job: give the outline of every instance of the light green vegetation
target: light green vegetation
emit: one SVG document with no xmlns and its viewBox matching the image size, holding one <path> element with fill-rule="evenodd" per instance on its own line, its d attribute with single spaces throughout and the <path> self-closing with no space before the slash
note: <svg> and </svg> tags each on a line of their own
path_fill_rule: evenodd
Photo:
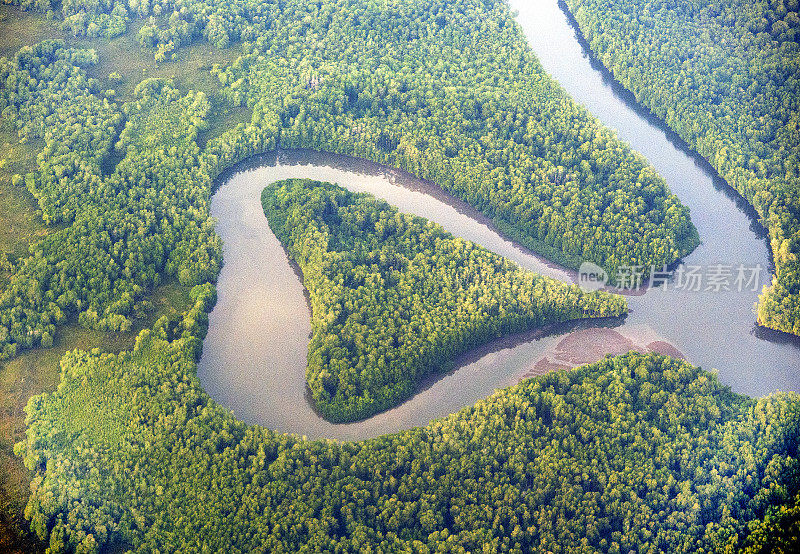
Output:
<svg viewBox="0 0 800 554">
<path fill-rule="evenodd" d="M 146 78 L 162 78 L 171 79 L 179 89 L 203 91 L 214 104 L 214 112 L 209 121 L 211 131 L 205 139 L 216 136 L 240 123 L 249 123 L 251 110 L 226 104 L 218 95 L 219 81 L 212 71 L 215 66 L 226 66 L 242 54 L 240 44 L 232 44 L 222 49 L 203 41 L 194 42 L 174 54 L 169 61 L 156 62 L 149 50 L 140 47 L 137 37 L 139 29 L 146 24 L 146 20 L 136 20 L 131 23 L 129 32 L 113 39 L 77 37 L 59 27 L 59 22 L 47 19 L 44 15 L 36 12 L 22 12 L 19 8 L 0 3 L 0 57 L 12 57 L 21 46 L 34 44 L 46 39 L 60 39 L 72 46 L 95 50 L 98 55 L 98 63 L 87 70 L 88 76 L 99 80 L 103 90 L 114 90 L 116 99 L 123 101 L 131 100 L 136 84 Z M 41 148 L 40 144 L 30 149 L 28 156 L 34 159 Z M 10 170 L 8 175 L 24 172 Z M 108 76 L 116 73 L 120 77 L 115 79 Z M 1 147 L 7 140 L 3 134 L 3 141 Z"/>
<path fill-rule="evenodd" d="M 29 245 L 49 232 L 37 216 L 35 199 L 22 187 L 12 185 L 13 174 L 23 174 L 34 169 L 36 156 L 41 146 L 39 141 L 20 143 L 16 132 L 12 132 L 11 127 L 0 119 L 0 258 L 6 253 L 13 260 L 27 255 Z M 9 267 L 0 267 L 0 287 L 8 275 Z"/>
<path fill-rule="evenodd" d="M 47 234 L 48 230 L 36 213 L 36 201 L 23 187 L 12 185 L 12 176 L 16 173 L 22 175 L 36 168 L 36 157 L 43 145 L 43 141 L 36 139 L 21 142 L 13 122 L 0 117 L 0 290 L 6 284 L 11 272 L 8 263 L 26 255 L 30 244 Z M 14 54 L 22 44 L 34 43 L 46 38 L 51 38 L 61 34 L 42 14 L 24 14 L 17 8 L 0 3 L 0 57 L 6 57 Z"/>
<path fill-rule="evenodd" d="M 668 190 L 664 181 L 645 162 L 566 95 L 542 70 L 502 2 L 419 3 L 391 2 L 377 11 L 375 6 L 331 1 L 318 6 L 289 2 L 275 14 L 266 4 L 251 9 L 270 13 L 253 19 L 252 26 L 241 20 L 232 25 L 233 33 L 256 37 L 242 44 L 246 54 L 218 74 L 230 103 L 254 107 L 254 123 L 277 138 L 283 147 L 305 147 L 351 155 L 398 167 L 429 180 L 481 210 L 507 234 L 558 262 L 576 269 L 584 259 L 603 265 L 614 279 L 618 266 L 668 264 L 692 250 L 698 241 L 687 211 Z"/>
<path fill-rule="evenodd" d="M 181 89 L 203 91 L 213 104 L 213 113 L 209 116 L 207 126 L 197 139 L 202 144 L 241 123 L 250 122 L 251 112 L 245 107 L 230 106 L 218 95 L 219 83 L 211 70 L 216 65 L 226 65 L 241 54 L 240 47 L 234 44 L 225 49 L 216 48 L 205 42 L 197 42 L 183 49 L 168 62 L 157 64 L 149 52 L 139 47 L 135 34 L 145 22 L 139 20 L 132 25 L 132 32 L 111 40 L 103 39 L 75 38 L 58 27 L 58 23 L 36 12 L 22 12 L 16 7 L 0 3 L 0 57 L 12 57 L 21 45 L 34 44 L 45 39 L 61 39 L 76 46 L 95 50 L 98 54 L 98 63 L 87 70 L 88 76 L 98 79 L 103 90 L 114 90 L 116 100 L 130 100 L 134 87 L 144 78 L 170 78 Z M 12 260 L 25 255 L 30 245 L 52 230 L 42 223 L 34 198 L 21 186 L 12 186 L 12 175 L 23 175 L 36 169 L 36 158 L 45 143 L 39 138 L 35 137 L 20 141 L 13 121 L 0 117 L 0 255 L 10 252 Z M 0 266 L 0 286 L 9 277 L 6 268 Z M 109 158 L 110 166 L 119 161 L 112 154 Z"/>
<path fill-rule="evenodd" d="M 403 167 L 472 203 L 514 235 L 571 265 L 586 257 L 607 266 L 669 263 L 693 248 L 697 240 L 686 210 L 645 162 L 573 101 L 542 71 L 503 2 L 455 1 L 198 1 L 95 4 L 78 0 L 56 6 L 79 34 L 132 29 L 116 39 L 118 59 L 98 42 L 93 51 L 51 41 L 31 46 L 0 63 L 0 106 L 23 140 L 44 142 L 36 168 L 17 179 L 35 196 L 45 222 L 59 225 L 18 264 L 0 298 L 0 343 L 6 358 L 58 339 L 57 327 L 75 318 L 93 332 L 131 332 L 149 294 L 167 281 L 191 288 L 192 306 L 175 320 L 161 318 L 140 336 L 136 349 L 118 355 L 73 351 L 64 356 L 57 390 L 28 402 L 28 435 L 17 451 L 36 475 L 27 512 L 34 530 L 57 551 L 127 543 L 142 551 L 220 549 L 227 551 L 384 548 L 549 549 L 582 542 L 601 550 L 656 548 L 692 550 L 702 544 L 738 544 L 771 503 L 780 507 L 796 495 L 797 398 L 788 394 L 756 402 L 729 394 L 713 377 L 672 359 L 629 357 L 519 385 L 428 427 L 357 444 L 307 442 L 243 424 L 208 399 L 194 375 L 221 261 L 221 247 L 207 210 L 215 176 L 234 162 L 280 145 L 326 149 Z M 229 56 L 241 42 L 241 57 L 214 70 L 220 92 L 207 77 L 203 36 Z M 153 62 L 123 57 L 135 29 Z M 160 17 L 140 28 L 135 15 Z M 166 75 L 184 59 L 187 70 Z M 241 109 L 220 112 L 223 100 Z"/>
<path fill-rule="evenodd" d="M 23 12 L 17 7 L 0 2 L 0 57 L 12 57 L 22 45 L 37 43 L 46 39 L 63 38 L 63 33 L 59 28 L 56 22 L 47 19 L 44 14 L 35 12 Z"/>
<path fill-rule="evenodd" d="M 96 347 L 108 352 L 117 352 L 131 348 L 137 330 L 151 326 L 162 315 L 173 316 L 184 309 L 188 290 L 176 283 L 158 287 L 147 295 L 128 332 L 106 332 L 78 327 L 75 321 L 59 326 L 51 347 L 37 349 L 0 364 L 0 550 L 27 552 L 36 548 L 36 543 L 27 537 L 22 512 L 29 494 L 29 473 L 12 453 L 12 445 L 20 439 L 25 428 L 23 408 L 31 396 L 54 389 L 59 379 L 59 361 L 65 352 L 77 348 L 90 350 Z M 28 247 L 62 226 L 46 226 L 42 220 L 37 203 L 24 184 L 12 185 L 13 174 L 25 175 L 37 168 L 36 158 L 45 142 L 37 137 L 20 139 L 13 118 L 0 118 L 0 258 L 0 292 L 8 283 L 11 267 L 6 261 L 24 260 L 28 253 Z M 114 83 L 120 97 L 133 92 L 133 87 L 147 75 L 173 76 L 187 87 L 203 88 L 213 93 L 215 79 L 209 71 L 214 63 L 224 63 L 238 51 L 235 46 L 223 51 L 198 43 L 184 50 L 169 63 L 156 64 L 151 55 L 143 51 L 125 37 L 110 41 L 103 39 L 66 39 L 70 42 L 94 49 L 102 55 L 102 61 L 90 70 L 101 83 L 109 82 L 108 75 L 116 71 L 122 79 Z M 4 56 L 13 55 L 21 44 L 32 44 L 42 39 L 65 37 L 54 22 L 42 16 L 0 4 L 0 51 Z M 226 107 L 222 101 L 203 134 L 213 136 L 249 117 L 247 109 Z"/>
<path fill-rule="evenodd" d="M 8 305 L 0 330 L 4 356 L 52 340 L 54 326 L 74 312 L 83 324 L 100 329 L 128 328 L 128 314 L 147 290 L 165 278 L 176 277 L 188 285 L 214 279 L 220 259 L 207 208 L 212 179 L 231 162 L 278 145 L 315 147 L 352 153 L 411 169 L 478 206 L 508 229 L 573 266 L 584 257 L 614 268 L 619 264 L 668 263 L 692 247 L 696 238 L 687 213 L 651 168 L 573 102 L 541 72 L 504 6 L 469 5 L 467 22 L 483 11 L 497 23 L 497 33 L 473 31 L 498 43 L 491 49 L 452 17 L 419 7 L 396 15 L 417 25 L 416 35 L 405 37 L 416 56 L 398 58 L 394 77 L 378 71 L 387 42 L 396 41 L 395 21 L 370 27 L 377 35 L 364 41 L 365 21 L 337 17 L 329 22 L 330 11 L 292 3 L 273 15 L 286 23 L 242 46 L 246 54 L 216 73 L 230 105 L 253 108 L 252 125 L 240 124 L 222 135 L 209 124 L 216 103 L 201 91 L 182 91 L 178 80 L 149 77 L 118 97 L 91 74 L 101 65 L 108 82 L 121 87 L 132 75 L 122 56 L 104 52 L 113 62 L 101 62 L 97 50 L 74 49 L 53 41 L 23 49 L 3 66 L 3 118 L 13 119 L 22 140 L 45 140 L 36 170 L 18 178 L 36 198 L 45 222 L 65 226 L 38 243 L 32 257 L 19 264 L 0 304 Z M 329 48 L 301 48 L 292 22 L 312 18 L 324 25 Z M 179 16 L 146 24 L 150 34 L 139 32 L 139 41 L 161 45 L 165 36 L 182 29 Z M 234 35 L 254 37 L 265 30 L 262 16 L 233 21 Z M 231 111 L 216 120 L 221 125 L 246 118 L 246 112 Z M 344 78 L 354 46 L 360 63 Z M 188 45 L 170 56 L 191 58 Z M 301 25 L 310 38 L 322 30 Z M 217 23 L 212 16 L 205 31 L 211 32 Z M 228 40 L 212 40 L 230 50 Z M 183 85 L 209 85 L 187 79 Z M 423 61 L 440 59 L 432 68 Z M 462 64 L 472 70 L 452 71 Z"/>
<path fill-rule="evenodd" d="M 205 42 L 197 42 L 182 50 L 167 62 L 156 62 L 147 50 L 140 47 L 136 39 L 136 30 L 144 23 L 140 21 L 133 26 L 130 33 L 110 40 L 100 39 L 91 40 L 83 39 L 69 41 L 75 45 L 84 48 L 93 48 L 98 52 L 99 62 L 88 71 L 89 76 L 104 80 L 111 74 L 117 72 L 122 78 L 118 83 L 109 82 L 119 95 L 119 99 L 123 101 L 130 100 L 133 96 L 134 87 L 144 78 L 164 78 L 173 80 L 175 86 L 183 90 L 193 90 L 202 91 L 209 97 L 213 97 L 219 89 L 219 82 L 210 71 L 215 64 L 227 65 L 241 55 L 241 49 L 236 45 L 223 49 L 219 49 Z"/>
<path fill-rule="evenodd" d="M 14 359 L 0 362 L 0 550 L 6 551 L 16 547 L 21 552 L 28 552 L 37 547 L 36 541 L 27 536 L 27 524 L 23 523 L 22 514 L 30 493 L 30 472 L 24 467 L 20 458 L 13 456 L 13 445 L 24 437 L 24 408 L 31 397 L 46 391 L 54 391 L 60 380 L 60 361 L 65 352 L 77 349 L 91 351 L 96 348 L 103 352 L 116 353 L 133 348 L 136 335 L 141 329 L 150 328 L 162 317 L 172 321 L 188 308 L 189 298 L 187 289 L 177 284 L 168 284 L 156 288 L 148 298 L 147 309 L 135 320 L 136 326 L 132 331 L 121 333 L 105 332 L 86 329 L 70 324 L 60 328 L 53 345 L 47 348 L 39 348 L 22 354 Z"/>
</svg>

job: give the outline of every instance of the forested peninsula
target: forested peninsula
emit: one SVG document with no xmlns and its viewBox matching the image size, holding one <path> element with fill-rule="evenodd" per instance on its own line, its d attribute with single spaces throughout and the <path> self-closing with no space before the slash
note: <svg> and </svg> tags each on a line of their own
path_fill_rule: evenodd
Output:
<svg viewBox="0 0 800 554">
<path fill-rule="evenodd" d="M 634 0 L 565 0 L 597 57 L 636 98 L 661 118 L 717 169 L 723 178 L 753 205 L 769 233 L 775 268 L 773 284 L 762 292 L 758 309 L 758 322 L 767 327 L 800 335 L 800 113 L 800 21 L 797 0 L 771 0 L 695 3 Z"/>
<path fill-rule="evenodd" d="M 309 290 L 312 313 L 312 335 L 308 356 L 307 381 L 317 408 L 331 421 L 348 421 L 369 416 L 409 396 L 422 376 L 444 368 L 460 353 L 494 338 L 538 326 L 586 317 L 615 317 L 627 312 L 624 298 L 604 292 L 585 293 L 578 287 L 521 270 L 511 262 L 468 241 L 457 238 L 423 218 L 406 215 L 367 194 L 355 194 L 330 183 L 298 179 L 274 183 L 263 190 L 262 203 L 272 229 L 284 245 L 291 259 L 301 267 L 305 287 Z"/>
</svg>

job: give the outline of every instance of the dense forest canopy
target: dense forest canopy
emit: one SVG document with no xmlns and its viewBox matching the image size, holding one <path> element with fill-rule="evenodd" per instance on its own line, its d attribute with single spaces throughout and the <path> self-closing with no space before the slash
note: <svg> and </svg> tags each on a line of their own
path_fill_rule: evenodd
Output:
<svg viewBox="0 0 800 554">
<path fill-rule="evenodd" d="M 643 160 L 570 99 L 540 68 L 504 4 L 462 3 L 390 2 L 377 7 L 344 2 L 308 7 L 300 26 L 286 8 L 269 23 L 270 32 L 244 45 L 245 55 L 217 74 L 231 102 L 252 106 L 255 119 L 273 122 L 284 146 L 322 149 L 365 158 L 402 168 L 431 181 L 482 210 L 510 235 L 559 262 L 576 268 L 586 258 L 606 267 L 612 276 L 620 265 L 668 264 L 697 245 L 696 233 L 688 218 L 688 211 L 667 191 L 665 183 Z M 302 50 L 302 60 L 285 54 Z"/>
<path fill-rule="evenodd" d="M 604 292 L 584 293 L 580 288 L 531 273 L 469 241 L 454 237 L 436 224 L 421 218 L 400 213 L 395 208 L 367 194 L 355 194 L 330 183 L 297 179 L 273 183 L 262 192 L 262 203 L 271 227 L 303 274 L 304 285 L 310 293 L 312 334 L 308 356 L 307 381 L 317 408 L 331 421 L 346 421 L 366 417 L 409 396 L 422 376 L 443 367 L 459 353 L 504 334 L 571 319 L 619 316 L 627 311 L 624 298 Z"/>
<path fill-rule="evenodd" d="M 690 3 L 669 1 L 625 0 L 566 0 L 597 56 L 629 90 L 709 161 L 731 185 L 753 204 L 768 230 L 776 269 L 772 285 L 763 292 L 758 311 L 759 324 L 800 335 L 800 102 L 800 20 L 797 0 L 770 0 Z"/>
<path fill-rule="evenodd" d="M 207 209 L 215 177 L 225 168 L 253 154 L 281 146 L 325 149 L 405 168 L 478 207 L 510 235 L 568 266 L 591 259 L 611 271 L 622 265 L 666 265 L 692 249 L 698 241 L 688 213 L 647 163 L 571 100 L 539 67 L 503 2 L 488 0 L 338 1 L 264 0 L 22 1 L 21 7 L 47 13 L 77 35 L 112 37 L 126 32 L 139 17 L 138 42 L 164 64 L 195 40 L 207 40 L 222 48 L 238 41 L 244 54 L 232 64 L 212 68 L 228 105 L 250 107 L 253 119 L 207 141 L 199 139 L 212 117 L 207 96 L 164 79 L 143 79 L 126 100 L 113 93 L 121 75 L 89 77 L 97 52 L 52 40 L 22 47 L 14 57 L 0 59 L 0 113 L 22 141 L 43 145 L 33 171 L 14 176 L 14 184 L 30 191 L 51 231 L 24 256 L 3 257 L 4 280 L 0 284 L 0 358 L 14 357 L 22 349 L 51 344 L 59 326 L 74 316 L 84 327 L 127 330 L 150 290 L 171 279 L 191 288 L 191 308 L 140 333 L 135 349 L 116 355 L 73 350 L 62 359 L 62 381 L 55 392 L 34 397 L 28 405 L 28 437 L 15 449 L 35 475 L 26 517 L 53 551 L 95 552 L 106 546 L 129 546 L 141 552 L 212 549 L 234 552 L 380 548 L 386 550 L 599 550 L 753 548 L 792 538 L 788 524 L 798 519 L 798 397 L 788 393 L 755 401 L 734 395 L 711 374 L 669 357 L 630 355 L 522 383 L 427 427 L 359 443 L 309 441 L 241 423 L 205 395 L 195 374 L 221 261 L 221 247 Z M 503 278 L 540 283 L 549 291 L 539 305 L 563 305 L 568 286 L 545 287 L 543 281 L 511 271 Z M 374 215 L 392 210 L 361 199 L 350 206 Z M 473 247 L 475 257 L 502 263 Z"/>
<path fill-rule="evenodd" d="M 26 441 L 17 448 L 38 473 L 28 511 L 34 527 L 56 552 L 79 547 L 89 551 L 117 541 L 135 545 L 138 552 L 207 550 L 232 552 L 345 550 L 473 551 L 478 550 L 574 552 L 592 550 L 619 552 L 656 550 L 682 552 L 734 550 L 773 541 L 776 521 L 791 521 L 791 500 L 799 493 L 800 397 L 783 393 L 756 401 L 733 394 L 714 375 L 663 356 L 631 354 L 526 381 L 428 426 L 363 442 L 308 441 L 240 423 L 203 393 L 194 375 L 192 338 L 166 342 L 169 327 L 142 334 L 134 351 L 117 356 L 74 352 L 62 360 L 63 380 L 57 392 L 34 398 L 28 407 L 30 425 Z M 201 312 L 207 290 L 202 290 L 193 313 Z M 193 326 L 175 322 L 183 330 Z"/>
<path fill-rule="evenodd" d="M 49 41 L 21 49 L 13 61 L 0 60 L 0 104 L 5 118 L 15 121 L 22 138 L 42 137 L 45 146 L 38 158 L 38 171 L 27 174 L 23 181 L 38 200 L 44 220 L 62 227 L 31 247 L 30 257 L 19 260 L 7 286 L 0 293 L 0 357 L 12 357 L 22 348 L 51 345 L 56 326 L 75 313 L 83 325 L 99 329 L 124 330 L 130 327 L 130 317 L 146 291 L 172 275 L 188 286 L 215 280 L 221 259 L 220 245 L 207 212 L 211 178 L 201 164 L 196 135 L 209 109 L 202 93 L 181 93 L 162 80 L 145 80 L 136 87 L 136 99 L 120 107 L 92 92 L 99 87 L 77 64 L 92 64 L 97 57 L 90 51 L 66 48 L 60 41 Z M 103 160 L 113 149 L 121 158 L 110 175 L 102 175 Z"/>
</svg>

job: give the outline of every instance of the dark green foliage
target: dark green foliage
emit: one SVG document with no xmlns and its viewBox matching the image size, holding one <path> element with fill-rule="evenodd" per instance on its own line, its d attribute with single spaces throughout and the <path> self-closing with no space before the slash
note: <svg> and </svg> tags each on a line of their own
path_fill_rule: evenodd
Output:
<svg viewBox="0 0 800 554">
<path fill-rule="evenodd" d="M 663 119 L 716 168 L 726 180 L 753 204 L 769 231 L 776 272 L 772 286 L 761 295 L 758 316 L 759 324 L 800 335 L 800 118 L 800 23 L 797 0 L 770 0 L 690 3 L 670 1 L 652 3 L 644 0 L 566 0 L 597 56 L 637 98 Z"/>
<path fill-rule="evenodd" d="M 800 399 L 795 395 L 776 395 L 756 401 L 732 394 L 713 375 L 671 358 L 632 354 L 521 383 L 460 412 L 422 428 L 359 443 L 309 442 L 242 424 L 206 397 L 196 381 L 188 337 L 168 345 L 153 334 L 142 334 L 135 352 L 116 356 L 75 352 L 64 358 L 64 380 L 56 393 L 33 398 L 28 407 L 30 429 L 19 450 L 38 473 L 27 514 L 55 550 L 122 540 L 134 545 L 139 552 L 201 550 L 234 552 L 405 549 L 419 551 L 500 550 L 569 552 L 592 550 L 615 552 L 658 550 L 674 552 L 716 551 L 743 545 L 750 524 L 757 527 L 768 506 L 790 503 L 798 492 L 798 445 L 800 441 Z"/>
<path fill-rule="evenodd" d="M 764 553 L 769 552 L 777 554 L 790 554 L 797 551 L 800 546 L 800 495 L 796 495 L 793 502 L 768 507 L 765 516 L 762 520 L 751 522 L 750 527 L 751 531 L 744 543 L 743 553 L 748 554 Z"/>
<path fill-rule="evenodd" d="M 54 393 L 31 399 L 28 436 L 16 449 L 36 475 L 26 516 L 53 550 L 95 551 L 112 543 L 131 544 L 141 552 L 164 551 L 432 550 L 628 550 L 637 548 L 688 551 L 741 545 L 752 527 L 752 544 L 773 531 L 775 518 L 790 521 L 797 490 L 798 399 L 792 394 L 755 401 L 733 395 L 712 376 L 676 360 L 632 355 L 521 384 L 427 427 L 360 443 L 309 442 L 240 423 L 203 393 L 194 374 L 222 255 L 207 212 L 213 177 L 230 164 L 281 143 L 359 155 L 409 169 L 475 205 L 527 243 L 572 265 L 586 257 L 607 266 L 669 262 L 690 249 L 696 239 L 686 211 L 647 165 L 566 96 L 540 69 L 502 2 L 445 1 L 346 2 L 188 1 L 174 2 L 63 2 L 58 4 L 75 33 L 103 33 L 134 13 L 166 17 L 148 20 L 139 37 L 164 61 L 183 44 L 202 36 L 220 46 L 240 40 L 247 55 L 217 73 L 229 102 L 253 106 L 253 120 L 198 147 L 196 139 L 210 109 L 202 94 L 180 92 L 161 79 L 140 83 L 134 100 L 123 105 L 106 98 L 84 69 L 95 60 L 93 54 L 48 41 L 0 63 L 0 106 L 22 136 L 45 141 L 36 171 L 20 178 L 36 196 L 45 218 L 61 226 L 10 268 L 15 272 L 0 293 L 0 346 L 4 355 L 51 340 L 55 325 L 75 313 L 86 326 L 126 329 L 146 291 L 169 276 L 191 285 L 195 305 L 176 321 L 165 317 L 141 335 L 135 350 L 115 356 L 73 351 L 63 359 L 63 381 Z M 25 6 L 46 11 L 57 4 L 25 1 Z"/>
<path fill-rule="evenodd" d="M 22 47 L 13 60 L 4 60 L 0 65 L 0 110 L 7 121 L 13 122 L 22 140 L 44 139 L 46 145 L 39 157 L 39 172 L 26 176 L 25 182 L 33 195 L 38 199 L 44 221 L 48 223 L 72 222 L 85 198 L 91 190 L 100 186 L 100 164 L 113 146 L 114 136 L 122 118 L 115 106 L 95 94 L 98 84 L 87 77 L 81 69 L 95 64 L 98 60 L 94 51 L 66 48 L 62 41 L 46 41 L 31 47 Z"/>
<path fill-rule="evenodd" d="M 668 192 L 664 180 L 548 78 L 530 53 L 524 37 L 502 2 L 490 5 L 466 0 L 458 2 L 391 2 L 382 6 L 356 2 L 286 2 L 280 12 L 270 11 L 269 32 L 256 32 L 243 46 L 246 54 L 218 75 L 231 102 L 252 106 L 255 120 L 279 129 L 281 146 L 312 148 L 356 156 L 406 169 L 474 205 L 515 238 L 559 262 L 576 268 L 587 258 L 605 267 L 613 277 L 618 266 L 670 263 L 696 246 L 697 238 L 686 209 Z"/>
<path fill-rule="evenodd" d="M 332 184 L 302 179 L 277 182 L 264 190 L 261 201 L 272 228 L 302 270 L 305 287 L 310 291 L 312 314 L 312 338 L 309 346 L 307 380 L 317 407 L 329 420 L 348 421 L 369 416 L 410 395 L 421 376 L 443 367 L 459 353 L 501 335 L 541 325 L 585 317 L 619 316 L 626 311 L 625 299 L 604 292 L 589 294 L 574 286 L 525 271 L 509 261 L 470 242 L 454 237 L 426 219 L 402 214 L 384 202 L 365 194 L 354 194 Z"/>
<path fill-rule="evenodd" d="M 309 147 L 356 155 L 403 168 L 432 181 L 482 210 L 515 238 L 563 264 L 576 267 L 587 258 L 605 267 L 612 276 L 619 265 L 667 265 L 692 250 L 698 241 L 686 211 L 647 164 L 573 101 L 547 77 L 529 52 L 523 36 L 503 2 L 396 0 L 383 4 L 349 0 L 267 2 L 259 0 L 188 0 L 176 3 L 140 2 L 128 6 L 141 16 L 154 15 L 138 32 L 141 45 L 154 48 L 156 60 L 167 61 L 180 46 L 202 37 L 221 48 L 240 40 L 248 54 L 218 74 L 232 103 L 256 106 L 255 124 L 279 131 L 281 145 Z M 81 13 L 88 22 L 117 8 L 112 1 Z"/>
</svg>

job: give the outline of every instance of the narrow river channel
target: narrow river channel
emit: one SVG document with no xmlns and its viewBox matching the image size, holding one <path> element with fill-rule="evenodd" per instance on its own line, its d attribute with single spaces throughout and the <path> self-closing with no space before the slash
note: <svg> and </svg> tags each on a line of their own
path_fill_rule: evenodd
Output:
<svg viewBox="0 0 800 554">
<path fill-rule="evenodd" d="M 768 282 L 769 260 L 764 235 L 746 204 L 672 133 L 638 106 L 589 55 L 555 0 L 511 1 L 519 22 L 544 68 L 579 102 L 649 160 L 690 211 L 703 242 L 678 270 L 708 275 L 718 265 L 732 268 L 731 291 L 677 290 L 675 282 L 628 297 L 630 313 L 624 321 L 583 322 L 502 339 L 478 349 L 454 362 L 454 370 L 423 385 L 419 393 L 399 406 L 360 422 L 333 425 L 317 415 L 306 397 L 305 369 L 311 317 L 300 276 L 290 264 L 260 209 L 260 192 L 268 183 L 285 178 L 304 177 L 334 182 L 354 191 L 366 191 L 405 211 L 436 221 L 453 234 L 474 241 L 534 271 L 569 282 L 575 276 L 499 235 L 488 220 L 474 209 L 431 185 L 403 172 L 343 156 L 297 150 L 272 153 L 246 161 L 224 176 L 210 206 L 224 244 L 224 265 L 218 281 L 218 303 L 212 312 L 198 375 L 209 395 L 244 421 L 313 438 L 361 439 L 428 423 L 431 419 L 447 415 L 523 378 L 551 368 L 597 359 L 605 353 L 627 351 L 630 347 L 681 352 L 691 363 L 718 371 L 720 379 L 735 391 L 759 397 L 777 390 L 800 390 L 800 340 L 756 328 L 754 308 L 758 293 L 749 286 L 740 292 L 734 282 L 738 268 L 761 268 L 761 282 Z"/>
</svg>

